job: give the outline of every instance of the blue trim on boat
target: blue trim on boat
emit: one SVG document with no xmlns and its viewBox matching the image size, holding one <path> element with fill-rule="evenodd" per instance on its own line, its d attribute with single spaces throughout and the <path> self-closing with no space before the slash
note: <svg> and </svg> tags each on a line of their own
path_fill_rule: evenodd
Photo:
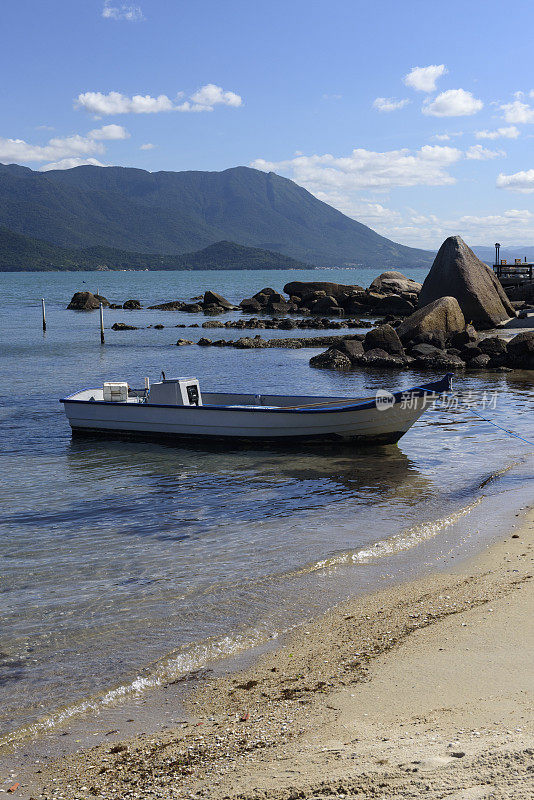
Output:
<svg viewBox="0 0 534 800">
<path fill-rule="evenodd" d="M 232 411 L 237 412 L 294 413 L 300 414 L 305 413 L 316 414 L 320 413 L 343 412 L 376 408 L 376 399 L 350 405 L 337 406 L 333 405 L 326 408 L 271 408 L 253 407 L 249 408 L 243 407 L 238 408 L 226 405 L 180 406 L 169 404 L 162 404 L 148 403 L 136 404 L 138 407 L 184 409 L 200 411 L 205 410 Z M 447 373 L 443 378 L 437 381 L 392 393 L 394 400 L 393 405 L 401 402 L 409 395 L 419 397 L 428 394 L 443 394 L 452 388 L 452 373 Z M 72 395 L 66 398 L 61 398 L 58 402 L 65 403 L 96 404 L 100 405 L 104 404 L 116 407 L 123 404 L 109 401 L 74 400 Z M 82 391 L 91 391 L 92 389 L 79 390 Z M 309 399 L 315 399 L 312 395 Z"/>
</svg>

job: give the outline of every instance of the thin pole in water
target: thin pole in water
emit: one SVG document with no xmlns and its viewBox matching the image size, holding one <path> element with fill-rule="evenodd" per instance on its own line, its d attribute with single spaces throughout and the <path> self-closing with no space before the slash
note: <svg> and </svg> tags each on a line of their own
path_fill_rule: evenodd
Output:
<svg viewBox="0 0 534 800">
<path fill-rule="evenodd" d="M 104 322 L 103 309 L 103 305 L 104 304 L 100 303 L 100 334 L 101 344 L 105 344 L 104 329 Z"/>
<path fill-rule="evenodd" d="M 44 298 L 41 299 L 42 307 L 42 327 L 43 331 L 46 331 L 46 319 L 45 306 L 45 302 Z"/>
</svg>

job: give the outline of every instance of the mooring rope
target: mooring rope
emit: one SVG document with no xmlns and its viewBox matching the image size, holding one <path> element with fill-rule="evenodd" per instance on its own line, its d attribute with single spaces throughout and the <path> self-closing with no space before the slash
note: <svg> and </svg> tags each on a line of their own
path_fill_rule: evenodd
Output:
<svg viewBox="0 0 534 800">
<path fill-rule="evenodd" d="M 529 445 L 534 446 L 534 442 L 530 441 L 519 435 L 501 426 L 489 419 L 485 417 L 478 412 L 472 408 L 468 408 L 472 413 L 484 421 L 488 423 L 501 430 L 509 435 L 522 441 Z"/>
</svg>

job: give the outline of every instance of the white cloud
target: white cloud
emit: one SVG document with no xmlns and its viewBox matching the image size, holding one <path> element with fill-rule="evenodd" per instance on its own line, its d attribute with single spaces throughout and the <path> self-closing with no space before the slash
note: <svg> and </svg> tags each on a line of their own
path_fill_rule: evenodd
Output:
<svg viewBox="0 0 534 800">
<path fill-rule="evenodd" d="M 496 151 L 485 148 L 482 145 L 479 144 L 473 145 L 466 150 L 466 158 L 470 160 L 490 160 L 496 158 L 505 156 L 504 151 Z"/>
<path fill-rule="evenodd" d="M 178 104 L 164 94 L 154 97 L 150 95 L 136 95 L 129 97 L 119 92 L 112 91 L 107 94 L 100 92 L 87 92 L 79 94 L 75 101 L 75 107 L 84 109 L 90 113 L 100 116 L 134 113 L 135 114 L 148 114 L 174 111 L 187 112 L 197 112 L 212 111 L 215 105 L 224 105 L 236 108 L 242 105 L 242 98 L 234 92 L 226 91 L 214 84 L 207 84 L 199 89 L 187 100 Z M 184 93 L 178 93 L 177 100 L 182 97 Z"/>
<path fill-rule="evenodd" d="M 444 64 L 439 65 L 432 65 L 425 67 L 414 67 L 403 79 L 406 85 L 416 90 L 426 92 L 433 92 L 436 88 L 436 82 L 440 77 L 448 72 Z"/>
<path fill-rule="evenodd" d="M 355 149 L 346 157 L 336 157 L 330 154 L 295 157 L 281 162 L 270 162 L 263 159 L 256 159 L 250 166 L 266 171 L 276 171 L 287 175 L 325 202 L 352 216 L 357 215 L 361 206 L 361 190 L 370 190 L 385 192 L 394 187 L 425 186 L 444 186 L 454 184 L 456 179 L 449 173 L 448 168 L 462 158 L 462 152 L 456 148 L 433 145 L 426 145 L 413 152 L 407 149 L 382 152 L 377 152 L 364 149 Z"/>
<path fill-rule="evenodd" d="M 498 175 L 496 184 L 498 188 L 502 188 L 523 193 L 530 193 L 534 192 L 534 169 L 530 169 L 525 171 L 520 171 L 516 173 L 508 175 L 502 174 L 502 173 Z"/>
<path fill-rule="evenodd" d="M 381 112 L 388 112 L 400 109 L 404 107 L 411 102 L 407 99 L 398 100 L 391 98 L 377 97 L 373 102 L 372 107 Z"/>
<path fill-rule="evenodd" d="M 534 122 L 534 108 L 518 100 L 500 106 L 501 110 L 504 112 L 503 118 L 509 123 L 519 124 L 532 123 Z"/>
<path fill-rule="evenodd" d="M 137 21 L 145 19 L 143 13 L 140 7 L 136 5 L 121 4 L 120 6 L 111 6 L 111 0 L 105 0 L 102 12 L 102 17 L 106 19 L 111 19 L 119 21 L 123 20 L 128 21 Z"/>
<path fill-rule="evenodd" d="M 144 143 L 146 144 L 142 144 L 140 147 L 141 150 L 151 150 L 155 148 L 156 146 L 155 144 L 151 143 Z"/>
<path fill-rule="evenodd" d="M 126 129 L 118 125 L 107 125 L 100 128 L 94 129 L 84 136 L 79 134 L 74 134 L 67 137 L 53 137 L 44 145 L 31 144 L 21 139 L 14 139 L 0 138 L 0 163 L 13 162 L 17 163 L 36 162 L 53 162 L 53 166 L 47 165 L 47 169 L 68 168 L 68 159 L 72 160 L 71 166 L 77 166 L 83 163 L 102 165 L 93 158 L 87 158 L 105 153 L 104 140 L 123 140 L 131 136 Z"/>
<path fill-rule="evenodd" d="M 101 128 L 92 130 L 87 134 L 88 138 L 96 140 L 122 140 L 130 137 L 129 132 L 122 126 L 114 124 L 110 124 L 101 127 Z"/>
<path fill-rule="evenodd" d="M 519 137 L 520 133 L 517 127 L 513 125 L 506 127 L 501 127 L 495 130 L 481 130 L 475 132 L 475 137 L 478 139 L 494 140 L 500 138 L 505 138 L 514 139 Z"/>
<path fill-rule="evenodd" d="M 56 162 L 49 163 L 40 167 L 39 171 L 61 170 L 68 169 L 79 166 L 88 165 L 104 167 L 105 165 L 96 159 L 90 158 L 85 159 L 77 157 L 71 157 L 62 159 Z"/>
<path fill-rule="evenodd" d="M 75 107 L 80 107 L 91 113 L 101 116 L 131 113 L 141 114 L 156 113 L 173 110 L 174 106 L 170 98 L 163 94 L 157 97 L 137 95 L 128 97 L 118 92 L 112 91 L 107 94 L 99 92 L 87 92 L 79 94 L 75 102 Z"/>
<path fill-rule="evenodd" d="M 238 107 L 242 105 L 242 98 L 237 94 L 231 91 L 225 91 L 220 87 L 214 84 L 207 84 L 195 92 L 190 98 L 193 104 L 207 107 L 211 109 L 215 105 L 221 104 L 233 107 Z"/>
<path fill-rule="evenodd" d="M 439 94 L 433 101 L 427 100 L 423 106 L 422 110 L 424 114 L 438 117 L 469 116 L 474 114 L 483 108 L 483 102 L 473 96 L 471 92 L 461 89 L 451 89 Z"/>
<path fill-rule="evenodd" d="M 431 139 L 438 141 L 448 141 L 454 138 L 460 137 L 464 135 L 464 131 L 457 131 L 455 132 L 439 134 L 435 134 Z"/>
<path fill-rule="evenodd" d="M 441 219 L 432 214 L 420 213 L 413 209 L 406 209 L 401 215 L 400 221 L 393 219 L 393 224 L 387 223 L 383 226 L 379 223 L 374 226 L 378 231 L 389 238 L 412 246 L 436 249 L 447 236 L 459 233 L 470 245 L 491 244 L 498 239 L 503 243 L 515 244 L 522 243 L 527 244 L 534 243 L 534 213 L 525 209 L 509 209 L 499 214 L 483 215 L 466 215 Z"/>
</svg>

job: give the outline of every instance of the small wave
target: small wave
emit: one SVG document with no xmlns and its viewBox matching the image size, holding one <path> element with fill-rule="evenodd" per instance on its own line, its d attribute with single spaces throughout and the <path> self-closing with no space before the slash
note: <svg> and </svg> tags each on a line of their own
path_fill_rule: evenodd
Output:
<svg viewBox="0 0 534 800">
<path fill-rule="evenodd" d="M 155 663 L 146 675 L 138 675 L 130 683 L 125 683 L 94 697 L 78 701 L 55 711 L 28 725 L 0 736 L 0 747 L 11 744 L 49 732 L 73 718 L 89 712 L 99 712 L 117 702 L 127 699 L 134 699 L 150 689 L 162 686 L 177 678 L 204 667 L 210 662 L 234 655 L 260 645 L 274 635 L 254 630 L 247 634 L 223 637 L 219 639 L 198 643 L 186 652 L 171 655 Z"/>
</svg>

